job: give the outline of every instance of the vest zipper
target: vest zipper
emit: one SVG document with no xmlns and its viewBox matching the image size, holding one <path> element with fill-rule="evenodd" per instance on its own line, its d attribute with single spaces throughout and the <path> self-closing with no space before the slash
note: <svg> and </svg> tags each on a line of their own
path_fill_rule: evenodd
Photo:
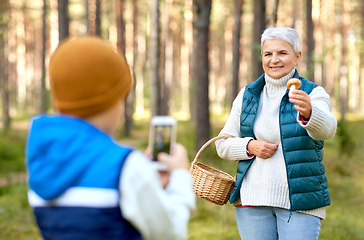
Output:
<svg viewBox="0 0 364 240">
<path fill-rule="evenodd" d="M 289 192 L 289 197 L 290 207 L 289 212 L 290 210 L 290 215 L 288 221 L 288 223 L 290 219 L 292 214 L 292 202 L 291 195 L 290 184 L 288 174 L 288 165 L 286 159 L 286 155 L 285 150 L 283 146 L 282 132 L 281 123 L 282 103 L 283 98 L 285 98 L 287 94 L 288 96 L 288 90 L 284 96 L 283 96 L 280 104 L 279 115 L 279 126 L 281 142 L 282 151 L 284 159 L 286 170 L 287 183 Z"/>
</svg>

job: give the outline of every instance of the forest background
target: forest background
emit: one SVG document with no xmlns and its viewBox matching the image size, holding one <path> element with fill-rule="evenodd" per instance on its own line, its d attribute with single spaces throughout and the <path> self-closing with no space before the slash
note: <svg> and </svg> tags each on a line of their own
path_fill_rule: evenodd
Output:
<svg viewBox="0 0 364 240">
<path fill-rule="evenodd" d="M 325 160 L 335 207 L 328 208 L 328 221 L 323 221 L 322 239 L 364 239 L 364 219 L 359 213 L 364 211 L 363 177 L 364 135 L 364 62 L 364 0 L 148 0 L 0 0 L 0 89 L 1 93 L 0 186 L 0 239 L 37 239 L 38 233 L 26 202 L 24 178 L 24 144 L 29 116 L 40 113 L 53 113 L 47 70 L 50 57 L 61 40 L 70 36 L 97 35 L 109 41 L 123 52 L 130 66 L 134 81 L 134 85 L 126 100 L 122 123 L 117 137 L 122 141 L 131 143 L 143 150 L 147 144 L 148 125 L 151 115 L 173 115 L 179 120 L 178 139 L 188 148 L 190 157 L 210 138 L 217 135 L 227 117 L 233 100 L 240 89 L 262 74 L 260 47 L 260 35 L 267 26 L 292 27 L 299 32 L 301 43 L 302 59 L 298 69 L 300 75 L 324 87 L 331 97 L 332 111 L 339 121 L 338 133 L 325 146 Z M 219 207 L 198 199 L 199 212 L 190 225 L 190 239 L 238 239 L 232 206 Z M 236 165 L 226 166 L 217 156 L 212 148 L 207 150 L 208 163 L 233 174 Z"/>
</svg>

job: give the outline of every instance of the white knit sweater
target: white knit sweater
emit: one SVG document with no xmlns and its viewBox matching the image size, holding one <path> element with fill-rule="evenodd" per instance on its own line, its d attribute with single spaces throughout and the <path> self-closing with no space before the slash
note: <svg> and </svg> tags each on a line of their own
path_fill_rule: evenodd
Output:
<svg viewBox="0 0 364 240">
<path fill-rule="evenodd" d="M 253 129 L 257 140 L 266 141 L 280 145 L 271 158 L 263 159 L 256 157 L 244 178 L 240 192 L 241 205 L 258 206 L 269 206 L 290 209 L 289 192 L 288 188 L 286 168 L 281 144 L 279 120 L 279 108 L 281 100 L 287 89 L 286 86 L 287 81 L 294 75 L 295 68 L 289 74 L 279 79 L 274 79 L 265 74 L 265 79 L 266 83 L 261 93 L 258 111 L 255 120 Z M 297 114 L 297 120 L 302 127 L 306 129 L 309 135 L 316 140 L 325 140 L 333 137 L 336 131 L 337 122 L 335 117 L 331 113 L 331 109 L 329 100 L 329 96 L 322 87 L 317 86 L 310 94 L 312 109 L 312 113 L 309 121 L 305 126 L 300 120 Z M 228 134 L 234 136 L 234 138 L 220 140 L 216 142 L 217 154 L 224 159 L 234 161 L 250 159 L 246 151 L 246 145 L 251 138 L 247 137 L 241 139 L 240 130 L 240 119 L 242 103 L 242 98 L 244 94 L 245 88 L 243 88 L 234 101 L 230 114 L 226 123 L 219 135 L 224 134 Z M 325 208 L 302 212 L 325 219 Z"/>
</svg>

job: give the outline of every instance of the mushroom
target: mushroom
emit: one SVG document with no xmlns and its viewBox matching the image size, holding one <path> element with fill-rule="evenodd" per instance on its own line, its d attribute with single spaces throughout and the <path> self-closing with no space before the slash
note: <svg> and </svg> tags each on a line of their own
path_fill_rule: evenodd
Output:
<svg viewBox="0 0 364 240">
<path fill-rule="evenodd" d="M 293 90 L 298 89 L 300 88 L 302 84 L 300 80 L 296 78 L 294 78 L 290 79 L 287 83 L 287 88 L 291 90 L 289 91 Z"/>
</svg>

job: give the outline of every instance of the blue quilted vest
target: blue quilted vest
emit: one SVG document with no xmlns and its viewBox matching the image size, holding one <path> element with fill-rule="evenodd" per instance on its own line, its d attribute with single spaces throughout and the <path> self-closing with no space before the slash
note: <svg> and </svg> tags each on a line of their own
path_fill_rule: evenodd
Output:
<svg viewBox="0 0 364 240">
<path fill-rule="evenodd" d="M 297 112 L 294 108 L 294 104 L 289 102 L 288 93 L 288 88 L 286 93 L 283 97 L 280 106 L 279 121 L 282 147 L 286 166 L 289 191 L 289 195 L 291 206 L 291 210 L 311 210 L 330 205 L 331 200 L 323 160 L 323 150 L 324 142 L 312 139 L 308 134 L 306 130 L 300 126 L 296 119 Z M 243 96 L 242 107 L 240 122 L 240 132 L 242 137 L 251 137 L 256 139 L 253 131 L 253 127 L 258 108 L 260 95 L 265 83 L 264 74 L 254 82 L 247 85 Z M 229 200 L 232 203 L 239 197 L 241 185 L 245 175 L 255 158 L 248 160 L 239 161 L 237 168 L 236 182 Z M 303 84 L 300 89 L 309 94 L 317 85 L 299 76 L 297 70 L 292 78 L 299 78 Z"/>
<path fill-rule="evenodd" d="M 37 224 L 44 239 L 48 240 L 69 239 L 75 240 L 80 239 L 94 240 L 105 239 L 116 239 L 141 240 L 142 236 L 134 226 L 122 217 L 122 210 L 119 206 L 119 182 L 122 168 L 127 157 L 133 149 L 121 146 L 109 136 L 84 120 L 72 117 L 53 115 L 41 115 L 32 119 L 31 126 L 28 136 L 26 154 L 30 191 L 34 192 L 41 200 L 28 199 L 34 213 Z M 84 189 L 89 193 L 99 194 L 107 192 L 113 194 L 100 197 L 98 201 L 80 201 L 85 195 Z M 58 200 L 63 197 L 67 199 L 66 203 Z M 83 196 L 71 194 L 82 192 Z M 72 188 L 73 193 L 64 193 Z"/>
</svg>

